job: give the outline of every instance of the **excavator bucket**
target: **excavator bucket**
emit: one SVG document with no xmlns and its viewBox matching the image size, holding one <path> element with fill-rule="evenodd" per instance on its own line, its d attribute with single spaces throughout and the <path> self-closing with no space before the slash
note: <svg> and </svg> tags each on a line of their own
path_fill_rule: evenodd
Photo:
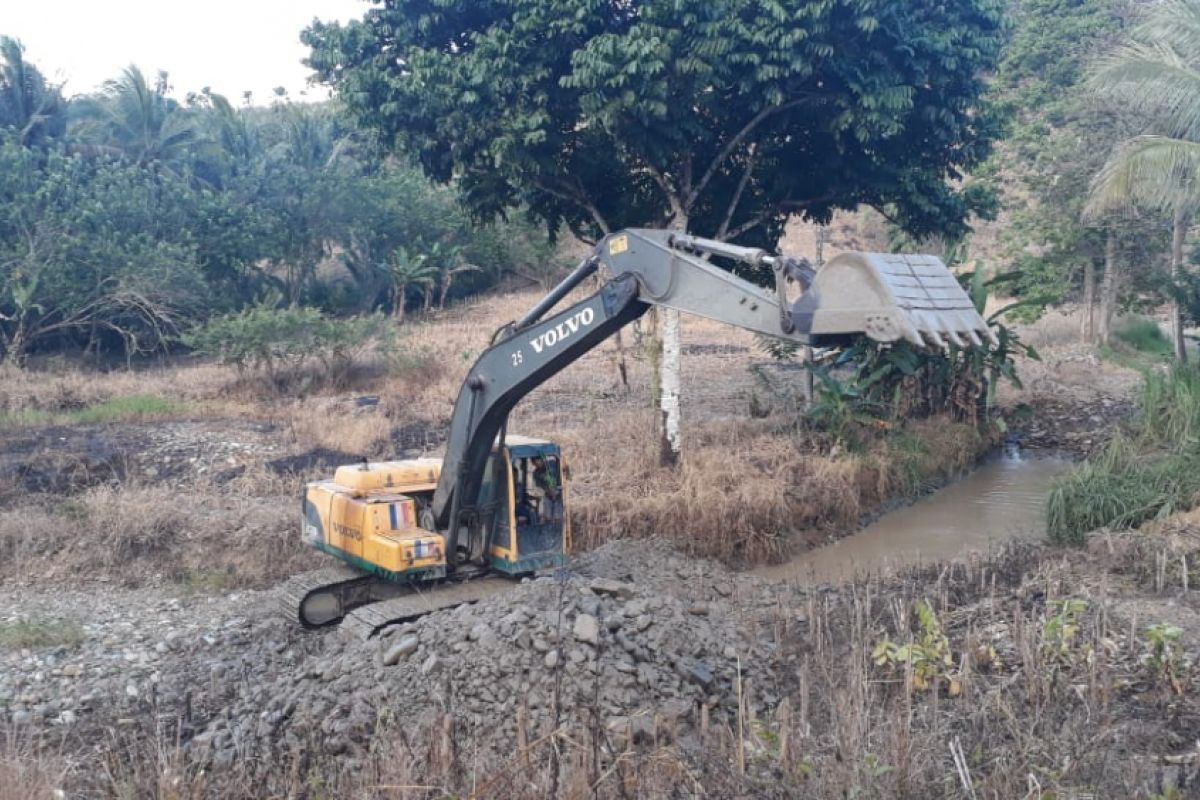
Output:
<svg viewBox="0 0 1200 800">
<path fill-rule="evenodd" d="M 793 308 L 793 319 L 798 330 L 811 336 L 814 344 L 833 343 L 852 335 L 864 333 L 872 339 L 889 342 L 905 339 L 918 346 L 941 347 L 979 345 L 986 339 L 996 344 L 995 336 L 955 277 L 940 259 L 934 256 L 850 252 L 837 256 L 818 270 L 811 285 Z"/>
</svg>

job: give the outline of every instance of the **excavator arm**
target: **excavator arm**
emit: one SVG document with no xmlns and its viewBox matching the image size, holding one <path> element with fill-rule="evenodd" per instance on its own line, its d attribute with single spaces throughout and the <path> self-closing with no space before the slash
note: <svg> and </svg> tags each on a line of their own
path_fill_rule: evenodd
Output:
<svg viewBox="0 0 1200 800">
<path fill-rule="evenodd" d="M 690 313 L 798 344 L 827 345 L 861 333 L 883 342 L 906 338 L 920 345 L 978 343 L 991 332 L 948 269 L 933 257 L 845 253 L 814 274 L 806 264 L 753 249 L 659 230 L 631 229 L 604 237 L 589 257 L 521 319 L 501 329 L 468 373 L 455 403 L 441 475 L 432 502 L 433 524 L 447 532 L 446 555 L 450 565 L 458 563 L 460 538 L 465 536 L 470 556 L 483 553 L 479 499 L 488 459 L 512 409 L 523 397 L 655 305 Z M 774 270 L 775 292 L 752 284 L 708 262 L 711 255 Z M 603 265 L 611 277 L 594 295 L 546 317 L 565 296 Z M 786 288 L 793 279 L 806 289 L 796 304 L 788 301 Z"/>
</svg>

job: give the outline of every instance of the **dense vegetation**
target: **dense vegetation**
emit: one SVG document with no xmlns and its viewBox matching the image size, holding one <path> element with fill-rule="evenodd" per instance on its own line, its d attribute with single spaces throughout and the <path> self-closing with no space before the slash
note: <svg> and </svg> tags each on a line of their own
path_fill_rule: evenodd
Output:
<svg viewBox="0 0 1200 800">
<path fill-rule="evenodd" d="M 1038 304 L 1083 300 L 1082 338 L 1107 342 L 1119 310 L 1178 301 L 1175 356 L 1184 357 L 1182 329 L 1200 294 L 1185 265 L 1195 189 L 1194 97 L 1200 82 L 1191 57 L 1200 26 L 1198 0 L 1154 4 L 1138 0 L 956 0 L 933 13 L 919 4 L 846 1 L 801 4 L 790 12 L 753 3 L 600 5 L 577 3 L 478 3 L 393 3 L 347 25 L 316 23 L 304 33 L 316 75 L 340 91 L 337 104 L 297 105 L 280 95 L 269 107 L 240 107 L 205 90 L 176 100 L 164 74 L 152 79 L 131 66 L 94 95 L 65 98 L 11 39 L 0 39 L 0 359 L 22 363 L 31 352 L 65 348 L 134 354 L 168 347 L 200 322 L 246 311 L 311 306 L 338 317 L 380 311 L 396 318 L 490 286 L 507 270 L 542 279 L 555 268 L 545 234 L 568 229 L 586 240 L 628 224 L 668 225 L 772 247 L 790 217 L 826 221 L 835 209 L 871 206 L 884 213 L 894 246 L 965 254 L 969 221 L 1006 208 L 1006 253 L 990 270 L 1008 273 L 1001 287 Z M 537 219 L 543 232 L 505 220 Z"/>
<path fill-rule="evenodd" d="M 210 316 L 264 304 L 271 307 L 307 304 L 335 314 L 381 310 L 402 318 L 406 305 L 427 307 L 495 283 L 507 268 L 537 274 L 550 260 L 542 239 L 519 225 L 477 226 L 462 209 L 452 191 L 433 186 L 402 159 L 385 157 L 346 125 L 336 107 L 298 105 L 280 97 L 270 108 L 234 108 L 225 98 L 207 92 L 174 101 L 165 74 L 152 81 L 134 66 L 109 83 L 99 95 L 65 99 L 24 56 L 15 40 L 0 39 L 0 359 L 22 363 L 31 352 L 65 346 L 133 354 L 165 348 L 182 332 Z"/>
</svg>

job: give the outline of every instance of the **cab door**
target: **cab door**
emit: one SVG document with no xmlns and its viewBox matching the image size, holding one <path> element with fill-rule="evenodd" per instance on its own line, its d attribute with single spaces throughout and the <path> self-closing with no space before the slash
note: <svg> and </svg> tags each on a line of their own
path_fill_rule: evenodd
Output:
<svg viewBox="0 0 1200 800">
<path fill-rule="evenodd" d="M 556 452 L 538 454 L 514 459 L 514 513 L 516 532 L 516 558 L 521 561 L 529 559 L 544 560 L 544 556 L 561 554 L 564 548 L 565 494 L 562 479 L 561 457 Z M 537 464 L 539 458 L 544 472 L 539 471 Z"/>
</svg>

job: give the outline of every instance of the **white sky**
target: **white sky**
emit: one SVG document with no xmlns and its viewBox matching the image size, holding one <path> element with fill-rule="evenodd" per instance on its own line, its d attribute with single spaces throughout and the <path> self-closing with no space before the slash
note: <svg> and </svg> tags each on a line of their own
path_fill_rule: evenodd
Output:
<svg viewBox="0 0 1200 800">
<path fill-rule="evenodd" d="M 176 98 L 208 86 L 240 105 L 243 91 L 253 91 L 255 103 L 268 103 L 276 86 L 285 86 L 293 98 L 323 99 L 329 92 L 323 87 L 306 88 L 307 69 L 300 62 L 308 53 L 298 35 L 315 17 L 327 21 L 361 18 L 372 4 L 367 0 L 209 0 L 185 2 L 178 0 L 56 0 L 27 2 L 0 0 L 0 33 L 20 40 L 25 46 L 25 57 L 54 82 L 64 82 L 66 95 L 90 92 L 132 63 L 140 67 L 150 80 L 162 69 L 168 71 Z"/>
</svg>

